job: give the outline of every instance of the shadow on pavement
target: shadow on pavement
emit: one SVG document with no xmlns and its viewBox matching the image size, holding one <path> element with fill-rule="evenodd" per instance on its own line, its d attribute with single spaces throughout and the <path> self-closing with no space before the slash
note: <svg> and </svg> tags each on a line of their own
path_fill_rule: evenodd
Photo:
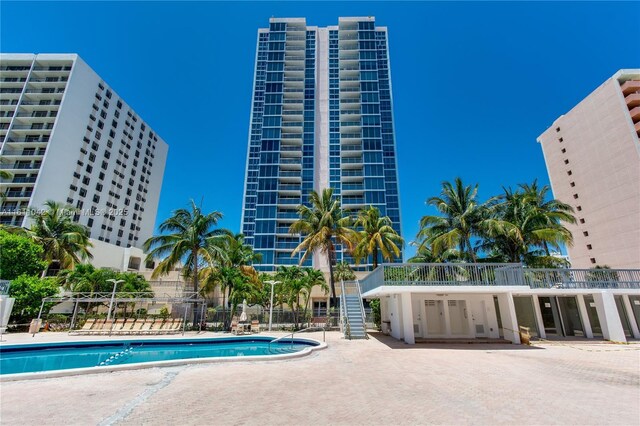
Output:
<svg viewBox="0 0 640 426">
<path fill-rule="evenodd" d="M 444 342 L 442 338 L 436 342 L 424 341 L 420 341 L 413 345 L 407 344 L 392 337 L 378 332 L 368 332 L 369 337 L 376 340 L 392 349 L 409 349 L 418 350 L 441 349 L 464 350 L 477 350 L 481 351 L 494 350 L 543 350 L 544 348 L 534 346 L 522 345 L 517 345 L 509 343 L 505 343 L 501 340 L 495 343 L 487 341 L 475 341 L 471 340 L 465 341 L 458 339 L 454 339 L 450 342 Z"/>
</svg>

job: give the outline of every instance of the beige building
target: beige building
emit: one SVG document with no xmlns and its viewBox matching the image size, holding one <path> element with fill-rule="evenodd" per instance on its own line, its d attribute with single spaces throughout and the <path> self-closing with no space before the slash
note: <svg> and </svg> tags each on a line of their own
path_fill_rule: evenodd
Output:
<svg viewBox="0 0 640 426">
<path fill-rule="evenodd" d="M 566 114 L 559 117 L 537 140 L 542 146 L 554 197 L 573 206 L 578 223 L 568 226 L 574 237 L 574 246 L 568 248 L 572 268 L 589 268 L 599 265 L 607 265 L 613 268 L 640 268 L 640 69 L 621 70 L 616 73 Z"/>
</svg>

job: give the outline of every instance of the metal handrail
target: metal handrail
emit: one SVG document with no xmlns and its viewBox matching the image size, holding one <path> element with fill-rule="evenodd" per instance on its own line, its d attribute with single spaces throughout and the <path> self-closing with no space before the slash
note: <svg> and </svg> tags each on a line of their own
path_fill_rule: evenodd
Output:
<svg viewBox="0 0 640 426">
<path fill-rule="evenodd" d="M 346 311 L 346 292 L 343 279 L 341 281 L 341 298 L 340 296 L 341 304 L 340 310 L 341 316 L 341 329 L 344 325 L 344 328 L 341 330 L 348 339 L 351 339 L 351 329 L 349 320 L 348 315 Z"/>
<path fill-rule="evenodd" d="M 279 337 L 269 341 L 268 346 L 269 351 L 271 350 L 270 347 L 271 343 L 273 343 L 278 341 L 288 336 L 291 336 L 291 345 L 293 345 L 293 341 L 295 333 L 300 333 L 309 330 L 313 329 L 322 328 L 323 332 L 323 342 L 327 341 L 326 340 L 326 327 L 311 326 L 301 330 L 297 330 Z"/>
<path fill-rule="evenodd" d="M 362 301 L 362 295 L 359 280 L 355 279 L 356 284 L 357 292 L 360 302 L 360 309 L 362 318 L 363 326 L 365 330 L 365 336 L 366 334 L 366 315 L 364 309 L 364 305 Z"/>
</svg>

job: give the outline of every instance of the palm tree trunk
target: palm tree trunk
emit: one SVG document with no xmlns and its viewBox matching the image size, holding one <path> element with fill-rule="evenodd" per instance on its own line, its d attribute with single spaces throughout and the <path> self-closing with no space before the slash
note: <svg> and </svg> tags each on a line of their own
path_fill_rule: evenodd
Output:
<svg viewBox="0 0 640 426">
<path fill-rule="evenodd" d="M 337 305 L 335 286 L 334 274 L 333 273 L 334 250 L 333 248 L 329 250 L 329 264 L 330 280 L 331 296 L 331 300 L 330 307 L 336 307 Z"/>
<path fill-rule="evenodd" d="M 226 329 L 227 320 L 226 311 L 226 286 L 222 286 L 223 298 L 222 309 L 223 307 L 223 329 Z"/>
<path fill-rule="evenodd" d="M 477 263 L 477 259 L 472 247 L 469 236 L 466 239 L 466 244 L 470 255 L 472 260 L 472 263 Z"/>
<path fill-rule="evenodd" d="M 199 249 L 196 249 L 194 258 L 193 277 L 193 282 L 195 297 L 197 297 L 198 292 L 199 288 L 198 277 L 198 253 Z M 193 304 L 193 326 L 195 327 L 198 322 L 198 310 L 195 304 Z"/>
<path fill-rule="evenodd" d="M 377 259 L 378 253 L 378 249 L 375 245 L 372 251 L 373 261 L 373 270 L 375 270 L 376 269 L 378 265 Z"/>
</svg>

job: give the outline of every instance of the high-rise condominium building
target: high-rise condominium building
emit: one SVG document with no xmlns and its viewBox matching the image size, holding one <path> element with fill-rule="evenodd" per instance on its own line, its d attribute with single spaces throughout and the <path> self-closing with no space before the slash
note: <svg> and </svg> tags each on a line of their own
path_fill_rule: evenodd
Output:
<svg viewBox="0 0 640 426">
<path fill-rule="evenodd" d="M 555 197 L 573 206 L 578 222 L 574 225 L 567 225 L 574 237 L 574 245 L 567 248 L 573 268 L 588 268 L 607 265 L 613 268 L 640 268 L 640 69 L 620 70 L 566 114 L 560 117 L 538 139 L 542 146 L 549 175 Z"/>
<path fill-rule="evenodd" d="M 310 191 L 333 187 L 334 194 L 340 197 L 343 209 L 354 215 L 363 207 L 374 206 L 392 219 L 394 229 L 400 233 L 400 213 L 387 32 L 386 27 L 376 27 L 374 17 L 353 18 L 340 18 L 338 25 L 325 28 L 307 26 L 305 18 L 271 18 L 269 28 L 258 30 L 257 49 L 244 197 L 242 230 L 247 240 L 263 257 L 258 269 L 269 271 L 280 265 L 299 264 L 300 255 L 290 256 L 302 237 L 289 234 L 289 227 L 298 217 L 297 206 L 307 204 Z M 351 261 L 350 256 L 339 247 L 336 261 Z M 320 267 L 327 261 L 315 256 L 313 266 Z M 304 265 L 312 265 L 311 258 Z"/>
<path fill-rule="evenodd" d="M 11 174 L 10 178 L 2 180 L 1 189 L 3 193 L 1 223 L 27 227 L 29 209 L 40 209 L 48 199 L 80 208 L 75 220 L 89 228 L 91 238 L 122 247 L 140 247 L 153 232 L 168 146 L 81 58 L 74 54 L 1 54 L 0 59 L 0 145 L 1 169 Z"/>
</svg>

